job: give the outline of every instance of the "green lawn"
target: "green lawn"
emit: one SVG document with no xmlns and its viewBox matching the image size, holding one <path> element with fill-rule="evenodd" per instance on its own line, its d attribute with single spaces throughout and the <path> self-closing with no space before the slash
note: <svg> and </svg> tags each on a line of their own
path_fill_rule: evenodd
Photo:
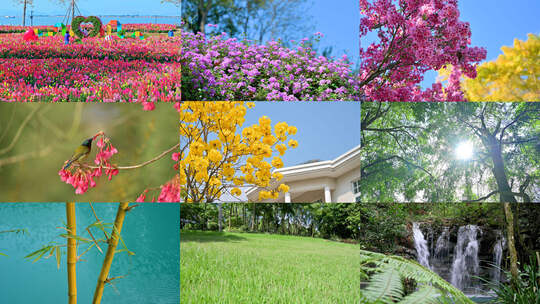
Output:
<svg viewBox="0 0 540 304">
<path fill-rule="evenodd" d="M 197 231 L 181 231 L 180 265 L 181 269 L 181 303 L 356 303 L 360 303 L 359 246 L 314 238 L 263 234 L 205 232 Z"/>
</svg>

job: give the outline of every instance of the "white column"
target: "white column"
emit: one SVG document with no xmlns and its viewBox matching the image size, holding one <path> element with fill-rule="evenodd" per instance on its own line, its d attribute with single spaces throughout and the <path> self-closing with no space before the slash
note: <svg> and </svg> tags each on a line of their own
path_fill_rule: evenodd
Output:
<svg viewBox="0 0 540 304">
<path fill-rule="evenodd" d="M 329 186 L 325 186 L 324 189 L 325 198 L 325 202 L 328 203 L 332 202 L 330 188 Z"/>
<path fill-rule="evenodd" d="M 290 194 L 291 193 L 287 192 L 285 194 L 285 203 L 291 203 L 291 199 Z"/>
</svg>

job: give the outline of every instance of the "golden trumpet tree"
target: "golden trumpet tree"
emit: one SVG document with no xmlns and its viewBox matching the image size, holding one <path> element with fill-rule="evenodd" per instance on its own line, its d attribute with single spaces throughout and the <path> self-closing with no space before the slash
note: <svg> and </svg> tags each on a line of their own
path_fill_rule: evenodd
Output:
<svg viewBox="0 0 540 304">
<path fill-rule="evenodd" d="M 243 187 L 251 185 L 267 188 L 259 193 L 259 200 L 277 198 L 280 192 L 288 192 L 289 188 L 286 184 L 280 184 L 276 187 L 271 187 L 271 181 L 279 181 L 283 176 L 278 172 L 271 172 L 284 166 L 281 158 L 289 148 L 296 148 L 298 144 L 296 140 L 288 138 L 297 133 L 297 128 L 289 125 L 285 122 L 279 122 L 272 125 L 271 119 L 265 116 L 260 117 L 258 123 L 242 128 L 245 121 L 246 112 L 256 105 L 252 102 L 183 102 L 180 107 L 180 133 L 179 178 L 181 201 L 190 202 L 211 202 L 217 200 L 227 193 L 239 200 Z"/>
<path fill-rule="evenodd" d="M 513 47 L 507 46 L 503 46 L 501 49 L 503 53 L 495 60 L 486 62 L 480 65 L 477 69 L 477 77 L 473 79 L 466 77 L 461 80 L 461 87 L 465 94 L 466 100 L 473 101 L 497 101 L 501 102 L 516 101 L 540 101 L 540 83 L 539 79 L 540 75 L 540 35 L 528 34 L 528 39 L 524 41 L 515 38 Z M 438 72 L 445 80 L 452 69 L 445 69 Z"/>
</svg>

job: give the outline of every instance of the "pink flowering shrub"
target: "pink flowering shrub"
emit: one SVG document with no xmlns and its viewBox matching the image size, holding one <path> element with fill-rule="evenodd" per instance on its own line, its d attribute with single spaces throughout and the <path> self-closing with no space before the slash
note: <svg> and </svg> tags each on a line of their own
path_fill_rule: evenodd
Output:
<svg viewBox="0 0 540 304">
<path fill-rule="evenodd" d="M 93 178 L 99 178 L 104 174 L 108 176 L 108 180 L 112 180 L 112 176 L 118 175 L 119 171 L 116 165 L 111 163 L 110 158 L 119 151 L 111 144 L 109 137 L 108 139 L 103 132 L 100 132 L 94 136 L 94 140 L 99 136 L 99 140 L 95 144 L 99 149 L 95 157 L 94 162 L 97 167 L 93 167 L 80 163 L 74 163 L 66 169 L 61 169 L 58 173 L 62 181 L 73 186 L 76 189 L 75 194 L 84 194 L 90 187 L 94 187 L 97 185 Z M 68 160 L 63 164 L 67 164 Z"/>
</svg>

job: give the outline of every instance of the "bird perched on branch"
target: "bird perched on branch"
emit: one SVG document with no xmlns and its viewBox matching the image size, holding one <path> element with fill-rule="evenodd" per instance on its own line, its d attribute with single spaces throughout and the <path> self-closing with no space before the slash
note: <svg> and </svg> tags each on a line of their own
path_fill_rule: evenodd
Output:
<svg viewBox="0 0 540 304">
<path fill-rule="evenodd" d="M 78 147 L 77 148 L 70 159 L 66 164 L 63 169 L 64 170 L 68 168 L 73 162 L 78 162 L 83 160 L 90 154 L 91 150 L 91 145 L 94 138 L 94 137 L 87 139 Z"/>
</svg>

